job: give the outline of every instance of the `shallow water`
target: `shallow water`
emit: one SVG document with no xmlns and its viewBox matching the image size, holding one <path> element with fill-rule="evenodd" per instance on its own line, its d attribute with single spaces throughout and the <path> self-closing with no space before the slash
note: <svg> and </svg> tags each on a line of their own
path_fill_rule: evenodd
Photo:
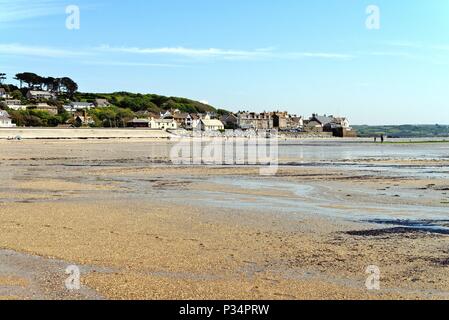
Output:
<svg viewBox="0 0 449 320">
<path fill-rule="evenodd" d="M 449 143 L 431 143 L 409 144 L 381 144 L 349 142 L 321 142 L 289 143 L 282 143 L 279 147 L 279 153 L 282 163 L 292 161 L 312 162 L 335 161 L 361 160 L 365 159 L 376 160 L 449 160 Z"/>
<path fill-rule="evenodd" d="M 20 142 L 0 145 L 0 180 L 5 181 L 26 181 L 36 179 L 56 179 L 101 185 L 115 183 L 124 188 L 120 190 L 103 192 L 115 197 L 120 195 L 128 198 L 151 197 L 181 202 L 193 201 L 202 206 L 275 211 L 288 214 L 319 215 L 336 218 L 361 220 L 380 219 L 441 219 L 449 214 L 449 206 L 440 205 L 449 199 L 441 190 L 420 191 L 415 189 L 383 190 L 384 198 L 400 197 L 410 202 L 407 204 L 389 203 L 378 204 L 369 202 L 365 203 L 349 198 L 336 198 L 325 182 L 315 183 L 291 182 L 281 177 L 215 176 L 177 176 L 168 178 L 163 175 L 150 177 L 131 175 L 108 175 L 100 178 L 83 174 L 83 170 L 100 169 L 110 167 L 126 168 L 165 167 L 170 164 L 169 157 L 173 142 L 124 141 L 115 143 L 107 142 L 84 143 L 73 141 L 69 142 Z M 449 159 L 449 144 L 443 143 L 433 144 L 379 144 L 341 140 L 342 141 L 324 141 L 282 142 L 279 147 L 280 165 L 288 167 L 306 167 L 338 169 L 356 175 L 364 175 L 376 177 L 389 177 L 425 179 L 447 179 L 449 184 L 449 170 L 442 161 Z M 56 201 L 67 198 L 67 193 L 59 194 L 55 192 L 44 197 L 33 197 L 34 194 L 42 196 L 44 192 L 22 189 L 21 192 L 30 192 L 30 197 L 17 199 L 0 195 L 0 202 L 26 201 L 30 202 L 45 201 Z M 191 189 L 187 185 L 203 182 L 211 183 L 220 186 L 228 186 L 230 191 Z M 366 194 L 376 195 L 381 192 L 375 189 L 355 190 L 348 180 L 344 187 L 347 193 L 362 191 Z M 393 160 L 397 161 L 418 160 L 434 160 L 430 163 L 421 164 L 381 163 Z M 424 205 L 418 201 L 423 198 L 428 199 L 438 205 Z M 237 190 L 242 189 L 262 192 L 262 194 L 246 194 Z M 172 185 L 161 186 L 156 184 L 168 180 L 175 183 Z M 8 192 L 10 186 L 6 183 L 0 188 L 0 192 Z M 95 197 L 87 192 L 79 192 L 84 197 Z M 270 190 L 275 190 L 274 195 L 270 195 Z M 371 161 L 380 159 L 380 163 Z"/>
</svg>

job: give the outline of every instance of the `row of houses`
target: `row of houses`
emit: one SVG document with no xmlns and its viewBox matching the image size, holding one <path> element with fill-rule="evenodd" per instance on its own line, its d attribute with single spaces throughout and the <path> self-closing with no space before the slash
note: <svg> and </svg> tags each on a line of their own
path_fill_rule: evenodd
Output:
<svg viewBox="0 0 449 320">
<path fill-rule="evenodd" d="M 282 112 L 278 111 L 272 112 L 266 112 L 258 113 L 245 111 L 247 112 L 239 112 L 235 114 L 230 114 L 222 117 L 221 120 L 227 128 L 248 130 L 246 129 L 261 130 L 271 130 L 303 132 L 311 132 L 316 133 L 325 132 L 329 132 L 336 136 L 354 136 L 357 134 L 352 129 L 347 118 L 323 115 L 313 114 L 310 118 L 306 119 L 302 116 L 292 115 L 287 112 Z"/>
<path fill-rule="evenodd" d="M 303 116 L 292 115 L 285 111 L 263 112 L 259 113 L 247 111 L 241 111 L 219 117 L 214 113 L 186 113 L 179 110 L 169 110 L 159 114 L 149 113 L 143 118 L 135 118 L 127 123 L 128 127 L 164 130 L 175 130 L 181 128 L 189 130 L 199 129 L 203 131 L 217 131 L 227 129 L 258 130 L 271 130 L 318 133 L 323 132 L 330 132 L 337 136 L 356 136 L 346 118 L 314 114 L 306 120 Z M 29 105 L 23 105 L 20 100 L 11 99 L 10 95 L 4 89 L 0 87 L 0 97 L 8 108 L 14 110 L 24 110 L 31 109 L 47 112 L 54 115 L 58 114 L 58 107 L 43 101 L 56 100 L 56 95 L 50 91 L 29 90 L 26 95 L 28 100 L 37 102 Z M 97 99 L 93 102 L 72 102 L 62 107 L 73 115 L 73 121 L 79 122 L 83 125 L 90 125 L 93 121 L 88 115 L 88 110 L 95 107 L 107 107 L 111 105 L 106 99 Z M 0 126 L 9 126 L 8 116 L 4 113 Z"/>
<path fill-rule="evenodd" d="M 171 110 L 158 115 L 154 114 L 145 119 L 135 119 L 127 123 L 129 127 L 141 127 L 164 130 L 181 128 L 189 130 L 198 129 L 205 131 L 214 131 L 226 129 L 257 130 L 270 130 L 302 132 L 310 132 L 315 134 L 324 132 L 331 133 L 335 136 L 355 136 L 355 131 L 353 131 L 347 118 L 314 114 L 306 120 L 304 117 L 278 111 L 257 113 L 253 112 L 241 112 L 228 114 L 220 117 L 213 113 L 201 114 L 192 114 L 180 112 L 179 110 Z"/>
<path fill-rule="evenodd" d="M 52 92 L 48 91 L 38 90 L 29 90 L 26 95 L 27 100 L 56 100 L 57 98 L 56 94 Z M 10 99 L 12 97 L 8 94 L 7 94 L 4 88 L 0 88 L 0 98 L 6 99 Z"/>
<path fill-rule="evenodd" d="M 337 137 L 356 137 L 357 135 L 356 131 L 351 128 L 350 124 L 348 119 L 344 117 L 340 117 L 330 116 L 325 115 L 321 116 L 317 114 L 313 114 L 308 120 L 304 122 L 304 131 L 307 132 L 319 133 L 324 132 L 331 133 Z"/>
<path fill-rule="evenodd" d="M 70 104 L 66 105 L 63 106 L 65 110 L 72 113 L 77 111 L 84 110 L 91 110 L 89 109 L 94 108 L 99 107 L 97 108 L 107 107 L 111 106 L 111 105 L 107 99 L 95 99 L 94 103 L 88 102 L 71 102 Z"/>
<path fill-rule="evenodd" d="M 240 112 L 236 114 L 231 114 L 223 118 L 224 123 L 231 126 L 234 125 L 241 129 L 265 129 L 292 130 L 299 129 L 304 131 L 325 129 L 326 126 L 332 124 L 332 125 L 341 126 L 345 128 L 350 128 L 349 122 L 346 118 L 330 116 L 319 116 L 318 114 L 314 114 L 308 119 L 304 119 L 304 117 L 295 115 L 291 115 L 287 112 L 265 112 L 261 113 L 247 112 Z"/>
<path fill-rule="evenodd" d="M 276 129 L 280 130 L 297 129 L 301 129 L 304 124 L 303 116 L 291 115 L 287 112 L 282 112 L 278 111 L 274 112 L 264 112 L 260 113 L 245 111 L 247 112 L 240 112 L 223 116 L 221 120 L 227 128 L 249 130 L 247 129 L 262 130 L 267 130 Z"/>
<path fill-rule="evenodd" d="M 59 112 L 58 107 L 50 103 L 58 97 L 52 92 L 39 90 L 29 90 L 26 95 L 27 99 L 28 100 L 35 103 L 23 104 L 21 100 L 14 99 L 6 92 L 4 88 L 0 88 L 0 94 L 1 104 L 5 107 L 15 111 L 28 110 L 45 111 L 52 115 L 57 115 Z M 93 119 L 89 117 L 85 111 L 95 107 L 107 107 L 111 105 L 107 99 L 96 99 L 93 103 L 83 102 L 72 102 L 62 107 L 67 111 L 72 114 L 72 118 L 69 122 L 81 122 L 82 125 L 89 125 L 93 123 Z M 0 124 L 1 127 L 9 127 L 9 125 Z"/>
<path fill-rule="evenodd" d="M 58 113 L 58 107 L 53 105 L 49 105 L 48 103 L 40 103 L 42 102 L 31 104 L 25 105 L 24 106 L 20 100 L 6 100 L 2 102 L 7 108 L 18 111 L 23 110 L 32 109 L 40 111 L 46 111 L 50 113 L 50 114 L 57 115 Z"/>
<path fill-rule="evenodd" d="M 218 131 L 226 129 L 224 125 L 219 119 L 214 119 L 212 114 L 195 114 L 183 113 L 178 110 L 174 111 L 168 111 L 159 115 L 153 114 L 149 117 L 144 119 L 134 119 L 128 122 L 127 126 L 137 128 L 146 128 L 162 130 L 175 130 L 181 128 L 190 130 L 213 131 Z"/>
</svg>

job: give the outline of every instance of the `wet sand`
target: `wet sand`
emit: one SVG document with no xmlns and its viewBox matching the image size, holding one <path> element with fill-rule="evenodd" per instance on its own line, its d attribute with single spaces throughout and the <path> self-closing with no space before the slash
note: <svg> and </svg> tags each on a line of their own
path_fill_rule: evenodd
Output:
<svg viewBox="0 0 449 320">
<path fill-rule="evenodd" d="M 0 249 L 0 297 L 7 299 L 312 299 L 449 299 L 449 255 L 447 234 L 449 199 L 446 159 L 338 159 L 338 165 L 301 159 L 301 163 L 291 164 L 294 155 L 288 155 L 275 176 L 261 177 L 257 167 L 176 167 L 168 164 L 169 142 L 107 141 L 42 141 L 0 142 Z M 80 265 L 83 288 L 80 292 L 67 292 L 64 287 L 65 267 L 73 264 Z M 377 265 L 381 271 L 381 291 L 370 291 L 365 287 L 366 267 Z"/>
</svg>

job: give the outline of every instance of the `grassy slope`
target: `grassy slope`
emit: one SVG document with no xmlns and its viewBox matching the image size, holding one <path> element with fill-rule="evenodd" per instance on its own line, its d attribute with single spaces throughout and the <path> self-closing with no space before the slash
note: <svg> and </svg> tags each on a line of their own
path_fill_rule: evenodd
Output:
<svg viewBox="0 0 449 320">
<path fill-rule="evenodd" d="M 400 126 L 352 126 L 357 130 L 359 137 L 371 137 L 383 135 L 396 138 L 420 138 L 445 137 L 449 137 L 449 126 L 445 125 L 404 125 Z"/>
<path fill-rule="evenodd" d="M 195 113 L 216 112 L 220 111 L 210 105 L 186 98 L 174 97 L 169 97 L 153 94 L 137 94 L 125 92 L 118 92 L 114 93 L 77 93 L 77 100 L 92 102 L 97 98 L 103 98 L 107 99 L 116 106 L 124 108 L 128 108 L 134 111 L 142 111 L 159 112 L 171 109 L 178 109 L 183 112 Z"/>
</svg>

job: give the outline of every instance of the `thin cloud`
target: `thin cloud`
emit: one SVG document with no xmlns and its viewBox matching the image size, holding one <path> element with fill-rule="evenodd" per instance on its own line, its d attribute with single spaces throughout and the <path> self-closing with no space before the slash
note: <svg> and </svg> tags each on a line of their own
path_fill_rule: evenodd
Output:
<svg viewBox="0 0 449 320">
<path fill-rule="evenodd" d="M 416 58 L 417 56 L 413 54 L 405 52 L 399 52 L 381 51 L 373 51 L 371 52 L 366 52 L 362 54 L 364 54 L 372 56 L 390 57 L 409 58 Z"/>
<path fill-rule="evenodd" d="M 175 64 L 150 63 L 140 62 L 117 61 L 105 61 L 101 60 L 101 61 L 96 60 L 98 61 L 91 60 L 93 61 L 82 61 L 81 64 L 100 66 L 124 67 L 147 67 L 168 68 L 173 68 L 186 67 L 185 65 Z"/>
<path fill-rule="evenodd" d="M 226 50 L 214 48 L 204 49 L 195 49 L 180 47 L 145 48 L 131 47 L 114 47 L 105 45 L 98 48 L 98 50 L 103 51 L 121 53 L 135 54 L 144 55 L 171 55 L 189 57 L 193 58 L 228 57 L 241 57 L 241 58 L 265 56 L 269 54 L 269 51 L 262 49 L 253 51 L 231 50 Z"/>
<path fill-rule="evenodd" d="M 104 45 L 96 49 L 99 51 L 113 53 L 120 53 L 142 55 L 166 55 L 179 56 L 191 58 L 218 58 L 226 60 L 236 60 L 241 59 L 245 60 L 252 59 L 287 59 L 310 58 L 333 59 L 350 59 L 355 57 L 353 55 L 334 53 L 310 52 L 285 52 L 285 53 L 276 51 L 272 48 L 266 48 L 251 50 L 236 50 L 212 48 L 202 49 L 196 49 L 181 47 L 144 48 L 134 47 L 113 47 L 108 45 Z"/>
<path fill-rule="evenodd" d="M 423 47 L 423 44 L 419 42 L 405 41 L 389 41 L 391 42 L 386 42 L 386 43 L 388 46 L 406 48 L 413 48 L 418 49 Z"/>
<path fill-rule="evenodd" d="M 349 60 L 355 58 L 355 56 L 350 54 L 331 53 L 319 52 L 294 52 L 292 53 L 287 53 L 282 56 L 293 58 L 311 58 L 326 59 L 345 60 Z"/>
<path fill-rule="evenodd" d="M 77 50 L 62 49 L 49 47 L 37 46 L 30 46 L 18 44 L 0 44 L 0 55 L 13 55 L 28 56 L 41 57 L 56 58 L 75 57 L 84 55 L 88 54 L 85 52 L 81 52 Z"/>
<path fill-rule="evenodd" d="M 449 45 L 447 44 L 426 44 L 419 42 L 415 42 L 406 41 L 402 42 L 390 42 L 386 43 L 390 46 L 412 49 L 421 50 L 433 50 L 448 51 L 449 49 Z"/>
<path fill-rule="evenodd" d="M 0 23 L 19 21 L 40 17 L 53 15 L 60 14 L 64 14 L 64 8 L 65 8 L 60 0 L 0 0 Z"/>
<path fill-rule="evenodd" d="M 279 52 L 271 48 L 257 49 L 252 51 L 238 50 L 229 50 L 212 48 L 208 49 L 195 49 L 179 47 L 153 48 L 121 47 L 115 47 L 105 46 L 80 49 L 62 48 L 39 46 L 33 46 L 13 43 L 13 44 L 0 44 L 0 55 L 13 55 L 37 57 L 58 58 L 77 58 L 89 56 L 99 58 L 98 60 L 82 61 L 77 62 L 101 65 L 129 66 L 156 67 L 181 67 L 184 65 L 167 63 L 156 63 L 149 61 L 130 61 L 130 58 L 123 58 L 124 56 L 133 55 L 137 55 L 146 56 L 151 55 L 166 56 L 175 56 L 194 59 L 196 61 L 204 59 L 239 60 L 295 60 L 309 58 L 320 59 L 343 60 L 348 60 L 356 57 L 348 54 L 317 52 Z M 107 60 L 101 59 L 112 54 L 119 54 L 121 58 L 116 57 L 114 60 Z"/>
<path fill-rule="evenodd" d="M 186 67 L 185 65 L 160 63 L 140 62 L 105 60 L 95 51 L 87 49 L 79 50 L 63 49 L 51 47 L 35 46 L 31 46 L 19 44 L 0 44 L 0 55 L 11 56 L 21 56 L 45 58 L 66 58 L 64 59 L 73 58 L 77 62 L 82 64 L 103 66 L 130 67 L 160 67 L 169 68 Z M 79 59 L 81 58 L 86 58 L 91 60 Z"/>
</svg>

